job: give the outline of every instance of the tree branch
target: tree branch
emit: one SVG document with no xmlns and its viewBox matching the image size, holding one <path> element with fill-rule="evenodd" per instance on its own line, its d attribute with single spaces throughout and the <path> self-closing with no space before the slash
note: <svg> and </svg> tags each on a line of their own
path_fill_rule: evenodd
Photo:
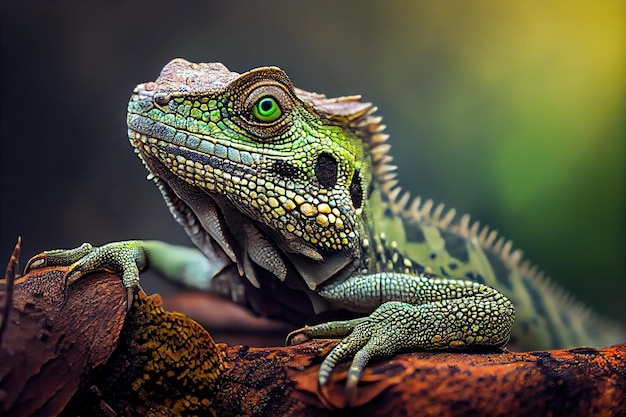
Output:
<svg viewBox="0 0 626 417">
<path fill-rule="evenodd" d="M 163 310 L 160 297 L 136 292 L 130 310 L 126 310 L 126 293 L 118 276 L 105 272 L 88 275 L 70 284 L 65 280 L 63 268 L 48 268 L 34 271 L 16 281 L 13 271 L 18 260 L 14 257 L 0 286 L 0 315 L 0 341 L 0 413 L 4 416 L 41 415 L 143 415 L 168 416 L 194 414 L 229 416 L 260 415 L 270 416 L 399 415 L 447 416 L 460 415 L 624 415 L 626 411 L 626 344 L 603 349 L 582 348 L 535 352 L 476 354 L 433 352 L 408 353 L 372 362 L 364 372 L 354 404 L 346 404 L 345 385 L 347 364 L 343 364 L 324 388 L 318 389 L 317 380 L 318 365 L 337 341 L 314 341 L 291 347 L 251 348 L 243 346 L 216 345 L 204 328 L 182 314 Z M 8 293 L 14 282 L 13 297 Z"/>
</svg>

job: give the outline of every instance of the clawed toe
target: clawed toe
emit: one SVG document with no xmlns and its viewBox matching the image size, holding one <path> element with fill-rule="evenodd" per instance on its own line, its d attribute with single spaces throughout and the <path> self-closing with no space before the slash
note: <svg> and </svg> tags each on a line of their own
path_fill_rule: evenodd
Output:
<svg viewBox="0 0 626 417">
<path fill-rule="evenodd" d="M 46 266 L 46 258 L 45 251 L 41 253 L 36 255 L 29 259 L 24 269 L 24 275 L 35 269 L 41 268 L 45 266 Z"/>
<path fill-rule="evenodd" d="M 288 334 L 286 338 L 285 345 L 289 346 L 301 344 L 313 339 L 309 336 L 307 334 L 310 328 L 308 325 L 299 329 L 293 331 Z"/>
</svg>

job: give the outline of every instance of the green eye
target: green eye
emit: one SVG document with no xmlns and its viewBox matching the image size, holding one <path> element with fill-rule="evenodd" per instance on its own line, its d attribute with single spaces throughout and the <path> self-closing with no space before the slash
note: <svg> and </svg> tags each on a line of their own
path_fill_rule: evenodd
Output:
<svg viewBox="0 0 626 417">
<path fill-rule="evenodd" d="M 267 97 L 263 97 L 256 102 L 252 110 L 253 115 L 258 121 L 265 122 L 272 122 L 276 120 L 281 116 L 282 112 L 280 107 L 274 98 L 269 96 L 265 96 Z"/>
</svg>

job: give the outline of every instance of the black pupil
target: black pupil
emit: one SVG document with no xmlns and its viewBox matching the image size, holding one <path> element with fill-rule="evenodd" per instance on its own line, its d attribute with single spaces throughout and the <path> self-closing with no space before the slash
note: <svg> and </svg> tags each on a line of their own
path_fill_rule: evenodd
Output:
<svg viewBox="0 0 626 417">
<path fill-rule="evenodd" d="M 264 111 L 268 111 L 272 109 L 273 105 L 271 99 L 263 99 L 261 103 L 261 109 Z"/>
</svg>

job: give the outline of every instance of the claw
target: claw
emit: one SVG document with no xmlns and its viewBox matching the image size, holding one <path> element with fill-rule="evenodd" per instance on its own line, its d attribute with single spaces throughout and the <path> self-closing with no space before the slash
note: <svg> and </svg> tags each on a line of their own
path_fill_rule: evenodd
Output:
<svg viewBox="0 0 626 417">
<path fill-rule="evenodd" d="M 354 369 L 351 367 L 348 372 L 346 384 L 346 395 L 348 399 L 348 404 L 354 404 L 355 402 L 357 390 L 357 386 L 361 376 L 363 369 Z"/>
<path fill-rule="evenodd" d="M 69 266 L 67 272 L 65 273 L 65 277 L 68 281 L 68 282 L 77 280 L 82 274 L 80 270 L 78 270 L 79 265 L 77 263 L 73 263 L 73 264 Z"/>
<path fill-rule="evenodd" d="M 288 334 L 285 341 L 285 345 L 288 346 L 302 344 L 312 339 L 307 334 L 311 329 L 308 325 L 293 331 Z"/>
<path fill-rule="evenodd" d="M 24 275 L 34 269 L 42 268 L 46 266 L 64 266 L 73 264 L 93 250 L 93 246 L 88 243 L 84 243 L 80 246 L 72 249 L 63 249 L 44 251 L 32 257 L 27 263 L 24 270 Z"/>
<path fill-rule="evenodd" d="M 28 261 L 25 266 L 23 275 L 24 274 L 25 275 L 32 270 L 35 269 L 44 267 L 46 265 L 46 261 L 45 252 L 43 252 L 39 254 L 34 256 L 30 259 Z"/>
<path fill-rule="evenodd" d="M 320 368 L 318 376 L 318 384 L 323 388 L 328 381 L 337 364 L 354 355 L 351 365 L 348 371 L 346 385 L 346 397 L 348 401 L 348 405 L 356 405 L 357 387 L 364 369 L 372 357 L 376 356 L 376 341 L 370 337 L 365 335 L 366 330 L 362 327 L 358 330 L 356 329 L 352 334 L 344 339 L 337 345 L 333 349 L 324 360 Z"/>
<path fill-rule="evenodd" d="M 323 361 L 319 371 L 318 380 L 320 386 L 325 385 L 336 365 L 357 352 L 361 346 L 354 338 L 353 333 L 351 335 L 345 338 L 331 350 L 327 357 Z"/>
<path fill-rule="evenodd" d="M 349 369 L 346 384 L 346 393 L 350 404 L 354 404 L 356 399 L 357 385 L 366 366 L 375 354 L 375 341 L 374 343 L 371 338 L 364 347 L 357 351 Z"/>
<path fill-rule="evenodd" d="M 286 339 L 286 345 L 293 345 L 303 343 L 313 339 L 328 338 L 344 338 L 341 342 L 333 348 L 322 364 L 318 376 L 318 382 L 321 388 L 328 382 L 330 375 L 337 364 L 345 359 L 358 352 L 361 347 L 367 343 L 368 338 L 363 338 L 364 332 L 355 330 L 369 321 L 369 317 L 361 317 L 351 320 L 327 322 L 312 326 L 306 326 L 291 332 Z M 361 372 L 368 360 L 364 361 L 356 375 L 356 381 L 352 382 L 355 387 Z"/>
<path fill-rule="evenodd" d="M 346 339 L 332 349 L 323 362 L 318 375 L 318 382 L 321 388 L 327 383 L 333 370 L 338 363 L 347 357 L 354 346 L 350 344 Z M 325 336 L 328 336 L 328 324 L 338 325 L 339 321 L 316 326 L 305 326 L 299 329 L 293 331 L 288 334 L 285 344 L 289 346 L 304 343 L 317 337 L 323 332 Z M 358 351 L 348 374 L 347 391 L 349 397 L 354 397 L 356 393 L 356 386 L 360 378 L 360 376 L 369 358 L 362 360 L 357 360 L 361 351 Z M 341 322 L 341 326 L 332 326 L 337 333 L 335 337 L 346 332 L 346 322 Z"/>
<path fill-rule="evenodd" d="M 126 308 L 127 306 L 127 311 L 130 311 L 131 308 L 134 300 L 137 293 L 141 288 L 139 286 L 135 286 L 135 287 L 126 288 L 127 302 Z"/>
</svg>

